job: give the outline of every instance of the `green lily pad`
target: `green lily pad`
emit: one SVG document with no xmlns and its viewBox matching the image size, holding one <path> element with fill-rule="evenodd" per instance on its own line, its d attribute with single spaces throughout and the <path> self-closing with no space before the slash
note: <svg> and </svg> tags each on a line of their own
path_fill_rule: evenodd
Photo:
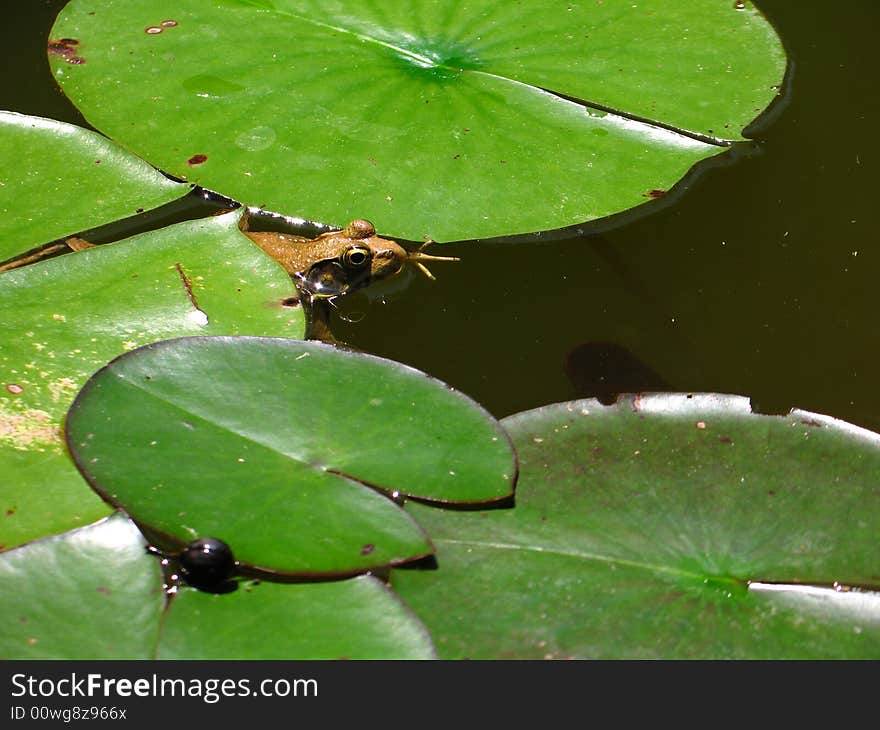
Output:
<svg viewBox="0 0 880 730">
<path fill-rule="evenodd" d="M 242 334 L 303 336 L 304 324 L 301 310 L 281 307 L 280 300 L 296 292 L 287 274 L 238 231 L 239 212 L 178 224 L 116 243 L 89 249 L 0 274 L 0 545 L 7 548 L 40 537 L 87 524 L 107 514 L 109 510 L 76 472 L 62 444 L 61 421 L 76 393 L 93 372 L 114 357 L 149 341 L 190 334 Z"/>
<path fill-rule="evenodd" d="M 159 659 L 404 659 L 435 659 L 435 651 L 426 630 L 412 612 L 378 580 L 367 575 L 343 581 L 292 585 L 265 583 L 245 583 L 230 594 L 212 594 L 185 588 L 175 595 L 163 626 L 157 655 Z"/>
<path fill-rule="evenodd" d="M 160 620 L 165 604 L 159 561 L 145 553 L 146 543 L 134 524 L 126 517 L 116 514 L 97 523 L 60 535 L 49 537 L 3 553 L 0 558 L 0 656 L 4 659 L 137 659 L 151 657 L 158 636 Z"/>
<path fill-rule="evenodd" d="M 249 659 L 404 659 L 435 658 L 430 638 L 414 614 L 378 580 L 367 576 L 339 582 L 293 585 L 244 582 L 234 592 L 216 595 L 181 587 L 168 606 L 158 559 L 147 553 L 145 540 L 132 521 L 120 512 L 93 524 L 31 543 L 0 554 L 0 657 L 4 659 Z"/>
<path fill-rule="evenodd" d="M 722 152 L 775 97 L 785 69 L 784 51 L 773 29 L 751 4 L 710 0 L 646 0 L 636 3 L 462 3 L 444 0 L 414 6 L 401 3 L 227 0 L 217 3 L 171 0 L 73 0 L 58 17 L 51 37 L 76 39 L 76 62 L 61 53 L 49 54 L 56 80 L 90 122 L 166 171 L 252 204 L 337 225 L 366 216 L 385 234 L 420 240 L 425 236 L 440 240 L 494 236 L 560 227 L 601 217 L 636 206 L 671 188 L 694 163 Z"/>
<path fill-rule="evenodd" d="M 240 562 L 263 569 L 300 575 L 355 573 L 428 555 L 433 549 L 418 525 L 390 499 L 364 484 L 393 493 L 444 502 L 487 502 L 511 496 L 516 472 L 515 457 L 506 435 L 496 421 L 471 400 L 418 371 L 395 362 L 318 343 L 266 338 L 198 338 L 158 342 L 120 357 L 90 379 L 70 409 L 66 428 L 69 448 L 81 472 L 108 501 L 125 509 L 138 521 L 180 545 L 198 537 L 217 537 L 229 543 Z"/>
<path fill-rule="evenodd" d="M 186 195 L 190 189 L 189 185 L 170 180 L 145 162 L 99 134 L 70 124 L 12 112 L 0 111 L 0 256 L 0 260 L 8 259 L 44 243 L 151 209 Z"/>
<path fill-rule="evenodd" d="M 425 622 L 444 658 L 880 658 L 880 565 L 876 542 L 880 525 L 880 436 L 837 420 L 797 410 L 785 417 L 752 414 L 746 399 L 729 396 L 669 395 L 628 397 L 607 408 L 593 399 L 549 406 L 503 419 L 520 456 L 521 472 L 515 509 L 476 513 L 443 513 L 412 505 L 411 512 L 429 530 L 437 549 L 438 570 L 394 570 L 391 584 Z"/>
</svg>

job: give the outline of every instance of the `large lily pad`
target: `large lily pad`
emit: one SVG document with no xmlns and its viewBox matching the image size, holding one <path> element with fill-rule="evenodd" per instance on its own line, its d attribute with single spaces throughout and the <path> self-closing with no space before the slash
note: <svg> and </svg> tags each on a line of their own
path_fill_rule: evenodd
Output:
<svg viewBox="0 0 880 730">
<path fill-rule="evenodd" d="M 0 229 L 0 260 L 7 259 L 55 239 L 152 209 L 187 194 L 189 185 L 170 180 L 145 162 L 95 132 L 57 121 L 0 110 Z"/>
<path fill-rule="evenodd" d="M 158 659 L 426 659 L 435 658 L 435 651 L 425 628 L 408 608 L 378 580 L 368 575 L 343 581 L 292 585 L 265 583 L 245 583 L 234 592 L 227 594 L 210 594 L 186 588 L 175 595 L 167 618 L 163 624 L 157 655 Z"/>
<path fill-rule="evenodd" d="M 723 396 L 655 395 L 627 398 L 608 408 L 593 400 L 547 406 L 503 419 L 520 455 L 522 469 L 515 509 L 476 513 L 440 513 L 412 505 L 412 513 L 428 528 L 437 548 L 438 570 L 394 570 L 392 585 L 425 621 L 443 657 L 724 658 L 880 658 L 880 566 L 876 540 L 880 525 L 880 436 L 832 419 L 796 410 L 786 417 L 753 415 L 746 399 Z"/>
<path fill-rule="evenodd" d="M 82 473 L 107 500 L 125 509 L 139 522 L 179 543 L 210 536 L 227 541 L 241 562 L 267 570 L 298 574 L 350 574 L 427 555 L 433 549 L 419 527 L 391 499 L 361 483 L 398 493 L 443 502 L 486 502 L 510 497 L 516 475 L 515 457 L 506 435 L 495 420 L 470 399 L 418 371 L 382 358 L 340 350 L 322 343 L 265 338 L 198 338 L 158 342 L 120 357 L 90 379 L 71 408 L 67 421 L 68 445 Z"/>
<path fill-rule="evenodd" d="M 77 63 L 58 53 L 50 56 L 57 80 L 90 122 L 163 169 L 251 204 L 334 224 L 366 216 L 384 233 L 414 239 L 450 240 L 549 229 L 601 217 L 635 206 L 672 187 L 694 163 L 724 151 L 724 140 L 741 140 L 741 130 L 776 96 L 786 63 L 776 33 L 751 4 L 703 0 L 663 0 L 500 4 L 489 2 L 374 3 L 363 0 L 330 3 L 311 0 L 228 0 L 217 3 L 171 0 L 73 0 L 59 16 L 51 36 L 77 40 Z"/>
<path fill-rule="evenodd" d="M 165 600 L 159 563 L 145 552 L 146 543 L 134 524 L 124 516 L 117 514 L 96 523 L 64 534 L 43 539 L 0 555 L 0 656 L 4 659 L 138 659 L 153 656 Z"/>
<path fill-rule="evenodd" d="M 64 415 L 78 389 L 94 371 L 114 357 L 141 344 L 168 337 L 197 334 L 246 334 L 302 336 L 304 328 L 301 310 L 281 307 L 280 300 L 296 292 L 287 274 L 238 231 L 239 212 L 202 220 L 186 222 L 119 242 L 16 269 L 0 276 L 0 546 L 10 547 L 35 538 L 84 525 L 108 513 L 108 509 L 77 473 L 63 447 L 60 426 Z"/>
</svg>

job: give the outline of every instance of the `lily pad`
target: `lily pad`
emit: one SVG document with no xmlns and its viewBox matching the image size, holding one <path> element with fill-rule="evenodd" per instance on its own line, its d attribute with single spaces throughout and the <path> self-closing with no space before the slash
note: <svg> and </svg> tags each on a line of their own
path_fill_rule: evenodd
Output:
<svg viewBox="0 0 880 730">
<path fill-rule="evenodd" d="M 147 554 L 145 541 L 133 523 L 123 515 L 116 514 L 97 523 L 60 535 L 49 537 L 3 553 L 0 558 L 0 656 L 4 659 L 138 659 L 152 657 L 165 601 L 158 561 Z"/>
<path fill-rule="evenodd" d="M 90 379 L 73 404 L 67 419 L 68 446 L 81 472 L 108 501 L 125 509 L 139 522 L 179 545 L 200 536 L 224 539 L 241 562 L 260 569 L 300 575 L 351 574 L 424 556 L 434 549 L 416 523 L 388 497 L 371 488 L 442 502 L 489 502 L 511 496 L 516 475 L 515 457 L 506 434 L 496 421 L 470 399 L 422 373 L 398 363 L 313 342 L 263 338 L 196 338 L 153 343 L 116 359 Z"/>
<path fill-rule="evenodd" d="M 293 585 L 244 582 L 232 593 L 211 595 L 183 586 L 168 604 L 158 560 L 147 553 L 145 540 L 132 521 L 120 512 L 91 525 L 30 543 L 0 554 L 0 658 L 7 659 L 198 659 L 305 659 L 309 658 L 394 659 L 434 658 L 435 654 L 430 638 L 416 616 L 378 580 L 368 576 L 339 582 Z"/>
<path fill-rule="evenodd" d="M 108 509 L 76 472 L 62 444 L 61 421 L 77 391 L 95 370 L 114 357 L 141 344 L 168 337 L 196 334 L 241 334 L 303 336 L 304 324 L 301 310 L 282 307 L 280 301 L 296 292 L 287 274 L 238 230 L 239 212 L 182 223 L 119 242 L 89 249 L 0 274 L 0 496 L 0 545 L 10 547 L 38 537 L 85 525 L 107 514 Z"/>
<path fill-rule="evenodd" d="M 146 211 L 186 195 L 192 186 L 171 180 L 142 160 L 96 132 L 53 120 L 0 110 L 0 256 L 0 260 L 11 258 L 44 243 Z"/>
<path fill-rule="evenodd" d="M 880 572 L 876 538 L 880 528 L 880 435 L 819 415 L 796 410 L 786 417 L 753 414 L 746 399 L 731 396 L 658 394 L 625 398 L 607 407 L 594 400 L 563 403 L 518 414 L 503 420 L 518 450 L 522 468 L 515 509 L 475 513 L 442 513 L 411 505 L 411 512 L 429 530 L 437 549 L 438 570 L 394 570 L 391 584 L 425 622 L 444 658 L 880 658 Z"/>
<path fill-rule="evenodd" d="M 378 580 L 368 575 L 342 581 L 292 585 L 265 583 L 245 583 L 231 594 L 212 594 L 185 588 L 175 595 L 163 626 L 157 654 L 158 659 L 283 659 L 430 659 L 436 656 L 432 643 L 424 627 L 410 610 Z"/>
<path fill-rule="evenodd" d="M 403 3 L 226 0 L 216 3 L 170 0 L 73 0 L 58 17 L 51 37 L 77 40 L 77 63 L 54 52 L 49 56 L 57 81 L 90 122 L 164 170 L 254 205 L 339 225 L 352 218 L 369 217 L 383 233 L 416 240 L 476 238 L 555 228 L 602 217 L 636 206 L 671 188 L 696 162 L 722 152 L 775 97 L 785 69 L 784 52 L 774 30 L 751 4 L 702 0 L 657 0 L 574 3 L 536 2 L 500 5 L 486 0 L 465 4 L 448 0 L 415 5 Z"/>
</svg>

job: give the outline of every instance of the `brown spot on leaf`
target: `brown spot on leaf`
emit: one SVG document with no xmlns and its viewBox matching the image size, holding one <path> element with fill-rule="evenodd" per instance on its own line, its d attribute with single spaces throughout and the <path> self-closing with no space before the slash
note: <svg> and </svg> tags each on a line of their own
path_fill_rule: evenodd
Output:
<svg viewBox="0 0 880 730">
<path fill-rule="evenodd" d="M 163 32 L 163 28 L 158 26 L 149 26 L 145 28 L 144 33 L 152 35 L 159 34 Z"/>
<path fill-rule="evenodd" d="M 662 189 L 651 189 L 643 194 L 644 197 L 648 197 L 654 199 L 661 197 L 665 195 L 667 191 Z"/>
<path fill-rule="evenodd" d="M 176 20 L 170 19 L 168 19 L 161 22 L 161 26 L 168 28 L 169 27 L 175 27 L 179 25 L 179 24 Z"/>
<path fill-rule="evenodd" d="M 104 586 L 98 586 L 96 589 L 97 592 L 103 595 L 108 595 L 112 592 L 111 591 L 110 589 Z"/>
<path fill-rule="evenodd" d="M 10 508 L 5 511 L 6 516 L 11 516 L 16 513 L 14 508 Z"/>
<path fill-rule="evenodd" d="M 79 40 L 72 38 L 63 38 L 59 40 L 50 40 L 47 46 L 47 51 L 49 55 L 61 56 L 67 62 L 75 65 L 85 63 L 85 58 L 76 54 L 76 48 L 79 44 Z"/>
<path fill-rule="evenodd" d="M 369 543 L 364 545 L 360 551 L 361 555 L 368 555 L 374 551 L 375 546 Z"/>
<path fill-rule="evenodd" d="M 733 444 L 733 440 L 731 438 L 727 437 L 719 437 L 719 441 L 724 444 Z"/>
<path fill-rule="evenodd" d="M 821 428 L 824 425 L 820 422 L 812 419 L 802 419 L 801 422 L 804 425 Z"/>
<path fill-rule="evenodd" d="M 188 164 L 192 166 L 197 165 L 204 163 L 208 159 L 206 154 L 195 154 L 187 160 Z"/>
<path fill-rule="evenodd" d="M 281 305 L 287 307 L 298 307 L 300 304 L 300 299 L 296 296 L 290 296 L 292 297 L 287 297 L 281 300 Z"/>
<path fill-rule="evenodd" d="M 59 41 L 52 41 L 47 45 L 47 50 L 50 55 L 69 56 L 75 54 L 75 49 L 64 43 Z"/>
<path fill-rule="evenodd" d="M 10 393 L 14 395 L 20 394 L 24 392 L 24 388 L 20 385 L 16 383 L 10 383 L 6 385 L 6 390 Z"/>
</svg>

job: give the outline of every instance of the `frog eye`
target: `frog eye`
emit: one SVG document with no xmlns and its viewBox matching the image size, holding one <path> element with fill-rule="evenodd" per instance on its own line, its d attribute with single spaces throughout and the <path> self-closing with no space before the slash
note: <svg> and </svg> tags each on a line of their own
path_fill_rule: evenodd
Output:
<svg viewBox="0 0 880 730">
<path fill-rule="evenodd" d="M 371 252 L 369 248 L 359 245 L 353 245 L 348 248 L 342 253 L 340 259 L 344 267 L 358 269 L 368 265 L 371 257 Z"/>
<path fill-rule="evenodd" d="M 303 288 L 313 297 L 320 298 L 329 298 L 341 295 L 348 291 L 350 285 L 347 273 L 339 263 L 329 260 L 316 263 L 308 269 L 305 275 L 296 274 L 297 285 Z"/>
<path fill-rule="evenodd" d="M 224 582 L 231 577 L 235 569 L 236 562 L 232 552 L 228 545 L 221 540 L 209 537 L 193 540 L 182 550 L 179 556 L 179 561 L 188 582 L 196 586 L 215 586 Z"/>
</svg>

